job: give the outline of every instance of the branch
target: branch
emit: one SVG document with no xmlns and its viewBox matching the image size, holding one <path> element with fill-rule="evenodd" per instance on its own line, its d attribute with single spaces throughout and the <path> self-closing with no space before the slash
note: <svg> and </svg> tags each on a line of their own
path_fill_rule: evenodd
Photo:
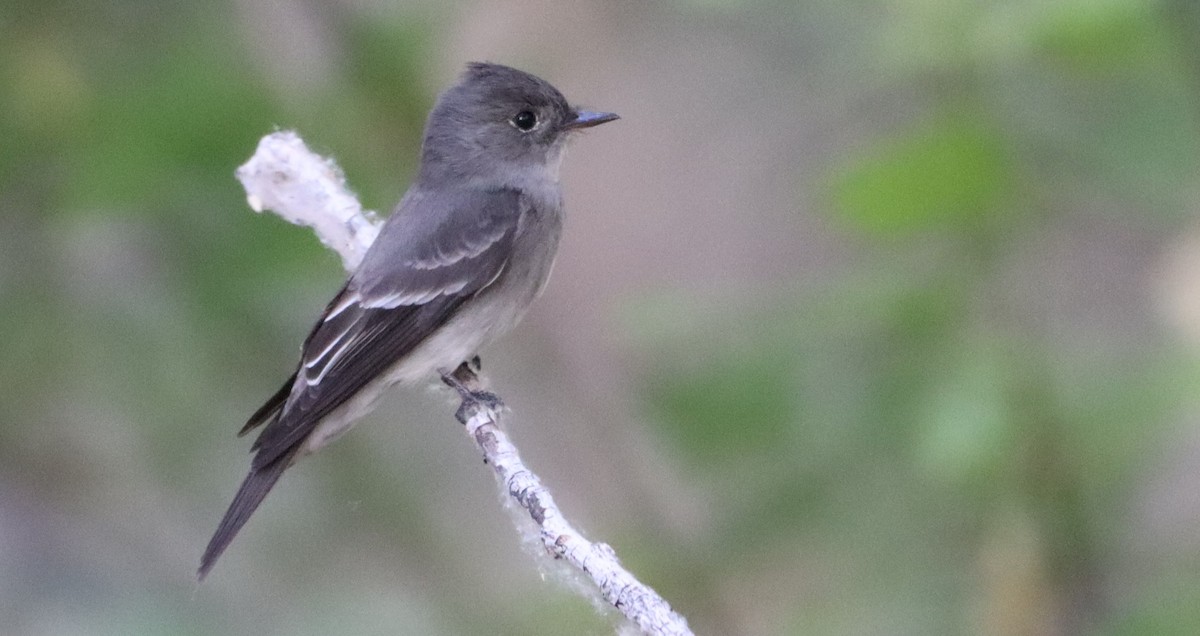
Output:
<svg viewBox="0 0 1200 636">
<path fill-rule="evenodd" d="M 537 475 L 524 465 L 517 450 L 500 426 L 500 401 L 481 399 L 480 380 L 465 363 L 445 381 L 458 389 L 463 399 L 456 415 L 498 476 L 499 485 L 509 497 L 524 509 L 537 526 L 538 538 L 549 553 L 590 577 L 604 601 L 613 606 L 648 636 L 691 636 L 684 618 L 670 609 L 668 602 L 622 567 L 614 550 L 607 544 L 590 542 L 568 522 Z M 257 212 L 267 208 L 294 224 L 311 227 L 323 243 L 341 255 L 345 269 L 352 272 L 378 234 L 380 223 L 371 211 L 364 211 L 354 195 L 346 189 L 342 174 L 334 162 L 311 153 L 296 133 L 284 130 L 263 137 L 254 156 L 235 173 L 247 191 L 249 206 Z"/>
<path fill-rule="evenodd" d="M 355 196 L 347 190 L 343 175 L 335 162 L 312 153 L 297 133 L 290 131 L 279 131 L 266 136 L 261 140 L 254 156 L 235 172 L 246 190 L 248 204 L 256 213 L 268 209 L 291 223 L 312 228 L 321 242 L 341 256 L 344 267 L 348 272 L 353 272 L 378 234 L 381 223 L 372 211 L 364 211 Z"/>
</svg>

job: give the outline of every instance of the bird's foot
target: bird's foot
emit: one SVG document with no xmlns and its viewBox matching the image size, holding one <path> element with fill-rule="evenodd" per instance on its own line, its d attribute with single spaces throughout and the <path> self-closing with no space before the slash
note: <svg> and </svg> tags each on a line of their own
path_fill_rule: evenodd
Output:
<svg viewBox="0 0 1200 636">
<path fill-rule="evenodd" d="M 441 372 L 441 378 L 444 383 L 456 390 L 462 401 L 455 415 L 456 419 L 464 424 L 474 412 L 484 409 L 499 411 L 505 407 L 502 401 L 495 393 L 471 387 L 478 385 L 478 378 L 468 362 L 463 362 L 453 373 Z M 478 367 L 478 356 L 471 362 Z"/>
<path fill-rule="evenodd" d="M 465 423 L 471 414 L 479 410 L 484 409 L 494 412 L 498 412 L 504 409 L 505 407 L 501 399 L 495 393 L 479 390 L 481 391 L 474 391 L 463 397 L 463 401 L 456 413 L 456 418 Z"/>
</svg>

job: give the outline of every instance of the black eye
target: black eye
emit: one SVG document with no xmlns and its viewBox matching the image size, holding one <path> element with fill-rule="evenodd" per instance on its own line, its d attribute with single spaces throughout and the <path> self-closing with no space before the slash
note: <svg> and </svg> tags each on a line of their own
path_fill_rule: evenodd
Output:
<svg viewBox="0 0 1200 636">
<path fill-rule="evenodd" d="M 537 117 L 532 111 L 521 111 L 514 116 L 511 120 L 512 125 L 522 132 L 527 132 L 533 129 L 538 123 Z"/>
</svg>

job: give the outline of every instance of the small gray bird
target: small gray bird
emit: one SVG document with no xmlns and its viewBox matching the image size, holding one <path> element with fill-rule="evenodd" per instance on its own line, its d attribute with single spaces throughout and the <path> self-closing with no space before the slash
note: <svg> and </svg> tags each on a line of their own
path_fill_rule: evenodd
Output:
<svg viewBox="0 0 1200 636">
<path fill-rule="evenodd" d="M 303 344 L 300 364 L 290 379 L 249 420 L 239 434 L 264 426 L 254 444 L 251 468 L 203 555 L 198 575 L 202 580 L 287 467 L 344 434 L 388 386 L 400 382 L 413 382 L 444 375 L 476 354 L 478 349 L 513 327 L 542 290 L 551 271 L 561 232 L 562 210 L 559 169 L 566 141 L 572 132 L 618 119 L 616 114 L 577 110 L 552 85 L 528 73 L 497 64 L 471 63 L 456 85 L 441 94 L 426 123 L 419 173 L 356 270 L 327 307 Z"/>
</svg>

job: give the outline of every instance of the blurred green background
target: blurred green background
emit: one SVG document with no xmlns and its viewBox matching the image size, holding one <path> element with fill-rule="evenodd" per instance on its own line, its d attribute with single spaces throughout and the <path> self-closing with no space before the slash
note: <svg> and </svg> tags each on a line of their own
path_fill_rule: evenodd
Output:
<svg viewBox="0 0 1200 636">
<path fill-rule="evenodd" d="M 505 62 L 544 76 L 581 104 L 624 116 L 578 140 L 563 170 L 570 218 L 554 280 L 523 326 L 483 355 L 489 378 L 513 409 L 512 434 L 568 512 L 592 538 L 608 542 L 704 634 L 1115 634 L 1200 634 L 1200 5 L 1193 0 L 969 0 L 574 2 L 543 0 L 428 2 L 5 0 L 0 3 L 0 618 L 3 634 L 611 634 L 613 621 L 556 582 L 557 570 L 520 539 L 443 392 L 398 390 L 351 436 L 292 470 L 201 587 L 192 578 L 200 552 L 248 466 L 248 442 L 232 435 L 289 372 L 308 326 L 343 279 L 339 261 L 307 232 L 249 210 L 232 172 L 275 127 L 296 128 L 316 150 L 335 155 L 367 206 L 387 212 L 411 177 L 426 110 L 468 59 Z"/>
</svg>

